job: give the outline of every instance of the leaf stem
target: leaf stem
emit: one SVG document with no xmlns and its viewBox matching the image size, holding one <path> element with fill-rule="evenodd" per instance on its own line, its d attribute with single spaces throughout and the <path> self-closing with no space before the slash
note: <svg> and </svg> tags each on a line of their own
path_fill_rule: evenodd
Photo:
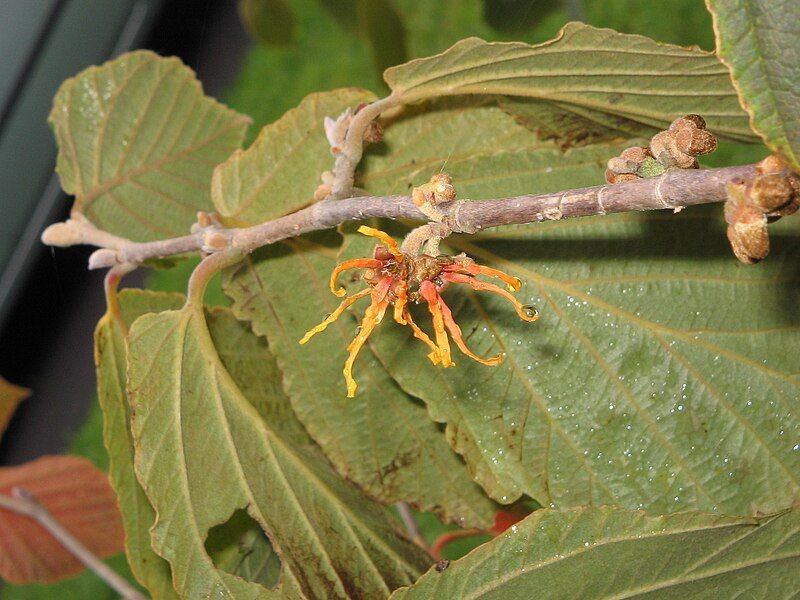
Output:
<svg viewBox="0 0 800 600">
<path fill-rule="evenodd" d="M 146 600 L 144 596 L 127 581 L 102 561 L 68 531 L 54 518 L 46 508 L 34 495 L 24 488 L 16 487 L 11 490 L 11 497 L 0 493 L 0 507 L 31 518 L 35 520 L 43 527 L 72 555 L 97 575 L 126 600 Z"/>
</svg>

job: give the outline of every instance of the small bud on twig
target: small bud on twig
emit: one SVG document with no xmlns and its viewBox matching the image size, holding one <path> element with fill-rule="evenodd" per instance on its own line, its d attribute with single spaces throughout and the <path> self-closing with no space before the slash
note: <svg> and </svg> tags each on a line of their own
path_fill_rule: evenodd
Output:
<svg viewBox="0 0 800 600">
<path fill-rule="evenodd" d="M 746 181 L 742 180 L 728 184 L 727 188 L 728 198 L 725 204 L 725 218 L 729 225 L 727 233 L 734 253 L 739 260 L 746 264 L 753 264 L 765 258 L 769 252 L 768 223 L 795 212 L 800 208 L 800 179 L 790 171 L 779 157 L 771 156 L 758 163 L 756 170 L 756 176 Z"/>
</svg>

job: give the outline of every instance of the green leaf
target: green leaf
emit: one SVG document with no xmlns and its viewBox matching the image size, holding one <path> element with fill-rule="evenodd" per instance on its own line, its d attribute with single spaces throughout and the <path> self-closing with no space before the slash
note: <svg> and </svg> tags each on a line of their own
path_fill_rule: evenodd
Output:
<svg viewBox="0 0 800 600">
<path fill-rule="evenodd" d="M 213 203 L 221 214 L 238 222 L 254 224 L 292 212 L 313 202 L 314 191 L 320 183 L 320 174 L 332 166 L 333 160 L 323 127 L 323 121 L 326 116 L 336 119 L 347 107 L 355 108 L 359 103 L 373 101 L 376 97 L 368 91 L 356 89 L 343 89 L 330 92 L 311 94 L 302 101 L 298 107 L 288 112 L 276 122 L 264 127 L 255 142 L 246 150 L 238 150 L 214 171 L 212 186 Z"/>
<path fill-rule="evenodd" d="M 239 0 L 238 7 L 242 21 L 250 34 L 256 41 L 266 45 L 285 45 L 293 42 L 296 32 L 297 25 L 291 6 L 284 0 Z"/>
<path fill-rule="evenodd" d="M 321 236 L 312 241 L 300 240 L 257 252 L 255 258 L 231 269 L 224 279 L 224 289 L 233 301 L 233 310 L 240 319 L 250 321 L 255 332 L 266 337 L 283 373 L 285 389 L 299 418 L 343 476 L 355 482 L 370 494 L 386 503 L 407 500 L 423 510 L 431 510 L 450 520 L 469 526 L 487 527 L 492 523 L 493 505 L 470 479 L 463 464 L 450 448 L 437 426 L 428 419 L 424 408 L 401 391 L 379 363 L 367 350 L 359 362 L 359 368 L 367 372 L 355 401 L 345 399 L 342 369 L 346 356 L 345 345 L 355 334 L 355 322 L 333 323 L 326 333 L 334 339 L 317 340 L 305 347 L 298 343 L 303 334 L 337 306 L 339 301 L 329 291 L 327 285 L 329 275 L 335 264 L 339 236 Z"/>
<path fill-rule="evenodd" d="M 387 68 L 401 63 L 407 60 L 406 49 L 406 36 L 404 23 L 390 0 L 358 0 L 357 9 L 360 29 L 360 33 L 368 43 L 377 69 L 380 73 Z"/>
<path fill-rule="evenodd" d="M 216 568 L 206 550 L 205 539 L 212 527 L 227 521 L 236 510 L 245 509 L 264 529 L 282 560 L 281 580 L 275 595 L 318 597 L 385 597 L 391 589 L 413 582 L 426 561 L 421 551 L 398 533 L 387 512 L 337 476 L 294 418 L 286 398 L 274 389 L 278 370 L 265 343 L 254 336 L 224 308 L 209 313 L 210 332 L 203 313 L 191 306 L 178 310 L 146 315 L 134 322 L 128 339 L 129 392 L 135 411 L 132 428 L 136 445 L 136 471 L 158 515 L 152 534 L 153 549 L 170 562 L 178 592 L 188 598 L 227 596 L 237 598 L 273 597 L 265 588 Z M 215 340 L 235 340 L 235 359 L 224 365 L 215 347 Z"/>
<path fill-rule="evenodd" d="M 442 54 L 414 61 L 387 70 L 383 76 L 394 92 L 405 102 L 440 96 L 466 94 L 494 94 L 531 99 L 564 107 L 569 111 L 575 108 L 586 117 L 597 118 L 598 126 L 608 119 L 625 118 L 633 126 L 651 131 L 663 129 L 676 117 L 689 113 L 701 113 L 717 135 L 745 141 L 755 141 L 745 114 L 741 109 L 726 69 L 714 55 L 696 49 L 660 44 L 644 37 L 627 35 L 572 22 L 564 27 L 557 39 L 535 46 L 518 42 L 488 43 L 476 38 L 464 39 Z"/>
<path fill-rule="evenodd" d="M 412 188 L 428 181 L 433 174 L 443 171 L 452 176 L 459 198 L 479 199 L 543 192 L 602 183 L 607 160 L 633 144 L 630 140 L 613 144 L 600 144 L 564 153 L 552 143 L 541 140 L 495 105 L 470 99 L 446 99 L 433 102 L 421 107 L 410 108 L 398 119 L 390 123 L 386 129 L 383 146 L 375 151 L 368 148 L 363 173 L 358 179 L 358 185 L 375 194 L 410 194 Z"/>
<path fill-rule="evenodd" d="M 800 46 L 798 42 L 800 15 L 800 4 L 792 1 L 758 0 L 707 0 L 707 5 L 713 16 L 719 56 L 728 67 L 742 105 L 750 115 L 753 129 L 759 133 L 768 147 L 786 159 L 795 170 L 800 170 Z"/>
<path fill-rule="evenodd" d="M 260 526 L 243 509 L 235 512 L 229 521 L 210 530 L 206 543 L 206 548 L 214 563 L 220 569 L 249 581 L 256 582 L 268 588 L 274 587 L 279 581 L 281 564 L 280 560 Z"/>
<path fill-rule="evenodd" d="M 181 305 L 181 298 L 175 294 L 158 294 L 124 290 L 120 295 L 122 312 L 110 310 L 100 319 L 95 332 L 95 358 L 97 367 L 98 397 L 104 416 L 103 437 L 109 458 L 109 479 L 118 499 L 125 533 L 125 547 L 129 565 L 134 576 L 156 598 L 177 598 L 172 586 L 169 565 L 152 551 L 149 531 L 155 520 L 155 514 L 134 473 L 134 446 L 130 428 L 131 410 L 125 390 L 127 363 L 125 352 L 125 340 L 129 325 L 142 314 L 176 308 Z"/>
<path fill-rule="evenodd" d="M 490 496 L 507 503 L 526 493 L 544 505 L 614 504 L 664 513 L 690 508 L 734 514 L 776 511 L 790 505 L 800 489 L 800 421 L 793 405 L 800 391 L 796 360 L 800 347 L 797 322 L 788 301 L 796 289 L 800 239 L 791 229 L 775 229 L 773 237 L 777 251 L 764 263 L 745 272 L 730 256 L 718 213 L 695 208 L 686 215 L 625 214 L 502 229 L 469 239 L 449 239 L 452 254 L 461 252 L 520 278 L 525 283 L 518 300 L 539 306 L 542 318 L 535 324 L 521 323 L 507 302 L 492 295 L 469 293 L 453 285 L 443 294 L 474 351 L 483 355 L 506 354 L 500 367 L 478 366 L 457 354 L 455 368 L 446 370 L 426 365 L 425 349 L 404 331 L 386 326 L 374 337 L 376 354 L 406 391 L 425 400 L 434 419 L 448 424 L 448 435 Z"/>
<path fill-rule="evenodd" d="M 555 599 L 567 596 L 591 599 L 644 597 L 675 598 L 791 597 L 797 590 L 797 572 L 800 567 L 800 514 L 796 511 L 762 519 L 737 519 L 693 512 L 654 517 L 641 512 L 605 507 L 560 512 L 549 510 L 537 511 L 493 540 L 451 564 L 442 573 L 432 569 L 415 584 L 392 595 L 392 599 L 487 598 L 528 598 Z"/>
<path fill-rule="evenodd" d="M 249 119 L 204 96 L 194 73 L 175 58 L 162 58 L 149 51 L 137 51 L 122 56 L 99 67 L 91 67 L 75 77 L 64 82 L 56 95 L 49 119 L 59 147 L 57 167 L 63 189 L 76 197 L 73 212 L 82 213 L 100 228 L 131 239 L 142 241 L 187 234 L 198 210 L 211 210 L 210 182 L 213 169 L 241 144 Z"/>
</svg>

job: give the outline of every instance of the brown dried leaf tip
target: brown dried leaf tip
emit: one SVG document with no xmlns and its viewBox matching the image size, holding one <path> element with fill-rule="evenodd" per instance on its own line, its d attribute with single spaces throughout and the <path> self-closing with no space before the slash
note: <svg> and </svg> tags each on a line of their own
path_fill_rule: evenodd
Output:
<svg viewBox="0 0 800 600">
<path fill-rule="evenodd" d="M 340 317 L 346 309 L 360 299 L 370 296 L 371 302 L 364 314 L 358 333 L 347 348 L 349 353 L 343 371 L 347 387 L 347 397 L 354 397 L 357 386 L 351 371 L 358 354 L 372 332 L 383 319 L 389 306 L 393 305 L 393 318 L 398 324 L 410 326 L 414 336 L 425 344 L 430 350 L 428 357 L 433 364 L 448 367 L 454 366 L 448 336 L 465 355 L 485 365 L 497 365 L 502 361 L 502 354 L 487 359 L 474 354 L 466 345 L 462 333 L 441 293 L 449 284 L 465 284 L 476 290 L 498 294 L 511 302 L 521 319 L 530 322 L 538 320 L 538 312 L 533 306 L 521 304 L 510 292 L 518 291 L 521 285 L 520 280 L 501 271 L 478 264 L 464 255 L 446 256 L 413 255 L 402 252 L 393 238 L 385 232 L 361 225 L 358 232 L 379 239 L 383 244 L 376 247 L 373 257 L 348 260 L 336 266 L 331 275 L 330 290 L 339 297 L 346 296 L 346 290 L 337 286 L 338 275 L 348 269 L 364 269 L 362 277 L 367 287 L 343 300 L 339 307 L 318 325 L 307 332 L 299 343 L 304 344 Z M 434 340 L 414 322 L 408 304 L 426 302 L 432 318 Z M 499 279 L 505 284 L 506 289 L 477 278 L 478 275 Z"/>
<path fill-rule="evenodd" d="M 726 222 L 728 223 L 727 236 L 736 257 L 745 264 L 754 264 L 765 258 L 769 251 L 768 223 L 773 222 L 783 216 L 792 214 L 800 208 L 800 180 L 779 157 L 771 156 L 758 163 L 755 177 L 747 181 L 742 180 L 730 183 L 727 187 L 728 195 L 724 211 Z"/>
<path fill-rule="evenodd" d="M 717 146 L 717 141 L 714 135 L 706 129 L 706 123 L 700 115 L 690 114 L 673 121 L 668 129 L 657 134 L 650 141 L 649 148 L 634 147 L 626 149 L 621 155 L 610 160 L 606 174 L 606 180 L 610 183 L 615 183 L 659 175 L 669 168 L 698 168 L 697 156 L 713 152 Z"/>
</svg>

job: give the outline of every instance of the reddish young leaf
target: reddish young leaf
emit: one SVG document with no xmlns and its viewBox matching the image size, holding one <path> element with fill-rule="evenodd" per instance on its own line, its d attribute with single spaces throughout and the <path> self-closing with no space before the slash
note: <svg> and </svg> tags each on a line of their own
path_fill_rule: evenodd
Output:
<svg viewBox="0 0 800 600">
<path fill-rule="evenodd" d="M 116 498 L 105 475 L 84 458 L 70 456 L 47 456 L 17 467 L 0 468 L 0 494 L 10 496 L 13 487 L 25 488 L 40 502 L 61 525 L 96 555 L 106 557 L 122 551 L 124 537 Z M 55 538 L 33 519 L 0 507 L 0 577 L 14 583 L 49 583 L 77 574 L 83 569 L 83 565 L 65 550 Z"/>
<path fill-rule="evenodd" d="M 513 525 L 524 519 L 531 511 L 526 509 L 522 506 L 512 506 L 503 510 L 499 510 L 495 515 L 494 524 L 490 529 L 491 533 L 498 535 Z"/>
<path fill-rule="evenodd" d="M 30 394 L 30 390 L 15 385 L 0 377 L 0 436 L 1 438 L 18 404 Z"/>
</svg>

